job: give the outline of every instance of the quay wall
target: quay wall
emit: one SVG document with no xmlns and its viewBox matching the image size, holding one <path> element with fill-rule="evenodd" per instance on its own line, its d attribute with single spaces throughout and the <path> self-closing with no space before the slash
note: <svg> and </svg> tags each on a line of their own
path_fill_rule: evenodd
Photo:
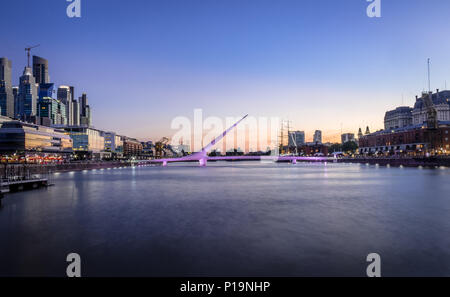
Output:
<svg viewBox="0 0 450 297">
<path fill-rule="evenodd" d="M 3 178 L 7 178 L 10 176 L 24 176 L 24 177 L 37 174 L 48 174 L 57 172 L 61 172 L 76 171 L 98 169 L 107 168 L 124 167 L 128 167 L 132 165 L 130 162 L 114 162 L 90 162 L 74 163 L 52 164 L 45 165 L 37 164 L 0 164 L 0 176 Z"/>
<path fill-rule="evenodd" d="M 419 167 L 419 166 L 426 167 L 438 167 L 442 166 L 446 167 L 450 167 L 450 157 L 391 157 L 393 158 L 385 157 L 365 157 L 361 158 L 358 157 L 354 158 L 341 158 L 336 161 L 342 163 L 358 163 L 374 165 L 385 166 L 389 165 L 390 166 Z"/>
</svg>

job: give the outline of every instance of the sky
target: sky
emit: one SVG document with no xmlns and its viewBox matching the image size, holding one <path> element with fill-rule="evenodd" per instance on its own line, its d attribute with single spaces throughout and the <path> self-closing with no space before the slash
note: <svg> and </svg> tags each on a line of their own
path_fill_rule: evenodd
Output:
<svg viewBox="0 0 450 297">
<path fill-rule="evenodd" d="M 338 141 L 341 132 L 357 133 L 358 128 L 369 126 L 372 131 L 382 128 L 385 111 L 401 105 L 413 105 L 416 95 L 427 89 L 427 57 L 432 60 L 431 89 L 445 89 L 446 81 L 450 84 L 450 40 L 447 35 L 450 24 L 450 0 L 381 0 L 381 18 L 369 18 L 366 13 L 368 2 L 364 0 L 141 0 L 126 1 L 112 0 L 81 0 L 81 18 L 69 18 L 66 14 L 67 0 L 2 0 L 0 56 L 10 58 L 13 64 L 13 83 L 17 84 L 26 62 L 25 46 L 41 44 L 31 53 L 49 59 L 50 80 L 57 85 L 74 85 L 77 96 L 87 93 L 95 127 L 144 140 L 173 135 L 176 131 L 171 129 L 171 121 L 179 115 L 193 119 L 194 109 L 201 108 L 204 116 L 237 117 L 247 114 L 256 117 L 277 117 L 291 121 L 291 129 L 306 131 L 306 139 L 310 141 L 316 128 L 323 131 L 324 141 Z"/>
</svg>

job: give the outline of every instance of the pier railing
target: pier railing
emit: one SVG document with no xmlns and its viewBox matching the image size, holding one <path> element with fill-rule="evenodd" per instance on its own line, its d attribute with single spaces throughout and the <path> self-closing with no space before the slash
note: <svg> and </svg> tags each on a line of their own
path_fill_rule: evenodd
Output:
<svg viewBox="0 0 450 297">
<path fill-rule="evenodd" d="M 106 168 L 121 167 L 127 167 L 132 165 L 128 162 L 124 162 L 119 161 L 115 162 L 78 162 L 58 164 L 44 164 L 46 165 L 38 164 L 0 164 L 0 176 L 1 180 L 18 180 L 29 179 L 37 177 L 46 177 L 53 173 L 58 172 L 76 171 L 85 170 Z"/>
</svg>

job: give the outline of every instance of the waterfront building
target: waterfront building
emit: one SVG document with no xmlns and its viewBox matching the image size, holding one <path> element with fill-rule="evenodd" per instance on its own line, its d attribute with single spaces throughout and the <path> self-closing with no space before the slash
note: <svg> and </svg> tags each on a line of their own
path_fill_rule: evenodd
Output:
<svg viewBox="0 0 450 297">
<path fill-rule="evenodd" d="M 37 84 L 46 84 L 50 82 L 48 67 L 48 60 L 45 59 L 37 56 L 33 56 L 33 75 Z"/>
<path fill-rule="evenodd" d="M 63 130 L 17 121 L 8 121 L 3 123 L 0 129 L 0 151 L 3 153 L 24 153 L 29 152 L 52 153 L 72 153 L 72 141 L 69 136 L 65 134 Z"/>
<path fill-rule="evenodd" d="M 297 147 L 301 146 L 305 144 L 305 132 L 303 131 L 294 131 L 289 133 L 288 137 L 289 135 L 288 146 L 291 147 Z"/>
<path fill-rule="evenodd" d="M 105 148 L 105 143 L 104 132 L 94 128 L 77 126 L 67 126 L 63 128 L 66 132 L 72 139 L 73 143 L 73 150 L 79 157 L 84 159 L 89 158 L 101 158 Z"/>
<path fill-rule="evenodd" d="M 341 143 L 343 144 L 347 142 L 352 141 L 356 142 L 355 135 L 354 133 L 346 133 L 341 135 Z"/>
<path fill-rule="evenodd" d="M 437 120 L 445 122 L 446 121 L 450 121 L 450 91 L 439 91 L 439 89 L 433 94 L 424 92 L 421 97 L 416 96 L 416 101 L 413 108 L 412 113 L 412 125 L 420 125 L 427 122 L 428 118 L 427 109 L 424 102 L 424 96 L 432 96 L 432 101 L 437 112 Z"/>
<path fill-rule="evenodd" d="M 142 146 L 142 151 L 141 155 L 146 157 L 149 158 L 153 158 L 155 155 L 155 146 L 152 141 L 147 141 L 145 142 L 141 142 Z"/>
<path fill-rule="evenodd" d="M 141 155 L 143 148 L 143 147 L 142 143 L 135 139 L 134 138 L 124 137 L 123 142 L 123 148 L 124 156 L 131 157 L 135 157 Z"/>
<path fill-rule="evenodd" d="M 314 143 L 306 143 L 306 144 L 299 147 L 298 146 L 298 151 L 299 155 L 306 156 L 327 156 L 329 151 L 329 147 L 326 145 L 316 142 L 312 142 Z"/>
<path fill-rule="evenodd" d="M 379 155 L 408 154 L 408 155 L 441 154 L 450 154 L 450 144 L 449 140 L 450 136 L 450 122 L 439 122 L 439 128 L 434 130 L 425 128 L 422 124 L 402 128 L 379 131 L 362 137 L 359 141 L 359 150 L 360 154 L 366 154 L 370 155 L 374 154 Z"/>
<path fill-rule="evenodd" d="M 118 154 L 123 154 L 123 142 L 122 137 L 118 135 L 114 132 L 104 132 L 103 134 L 105 142 L 104 149 L 106 152 L 110 152 Z"/>
<path fill-rule="evenodd" d="M 385 112 L 384 123 L 385 130 L 400 128 L 406 127 L 412 125 L 413 121 L 413 116 L 412 114 L 413 108 L 406 106 L 402 106 L 390 111 Z"/>
<path fill-rule="evenodd" d="M 20 81 L 18 97 L 19 109 L 19 115 L 22 119 L 27 121 L 31 119 L 37 115 L 37 86 L 34 77 L 32 73 L 32 69 L 29 67 L 25 67 L 22 76 L 20 77 Z"/>
<path fill-rule="evenodd" d="M 313 142 L 319 144 L 323 143 L 322 142 L 322 131 L 320 130 L 316 130 L 313 137 Z"/>
<path fill-rule="evenodd" d="M 12 62 L 6 58 L 0 58 L 0 115 L 12 118 L 14 117 L 14 98 L 12 86 Z"/>
</svg>

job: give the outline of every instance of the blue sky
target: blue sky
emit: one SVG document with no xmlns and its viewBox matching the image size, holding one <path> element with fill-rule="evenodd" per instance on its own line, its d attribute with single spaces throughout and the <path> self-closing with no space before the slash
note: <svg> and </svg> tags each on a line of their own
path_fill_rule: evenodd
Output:
<svg viewBox="0 0 450 297">
<path fill-rule="evenodd" d="M 278 116 L 292 121 L 294 128 L 306 131 L 308 140 L 315 129 L 323 129 L 325 139 L 335 139 L 343 127 L 343 132 L 355 132 L 360 127 L 368 125 L 373 129 L 382 128 L 384 112 L 401 104 L 413 105 L 415 95 L 427 88 L 426 59 L 432 57 L 432 89 L 444 88 L 446 80 L 450 86 L 450 42 L 448 38 L 450 0 L 382 0 L 382 17 L 377 19 L 366 17 L 366 0 L 257 0 L 160 0 L 156 1 L 82 0 L 82 17 L 78 19 L 67 18 L 65 10 L 68 4 L 65 0 L 3 0 L 2 7 L 1 29 L 0 55 L 13 60 L 13 80 L 16 84 L 26 62 L 25 45 L 42 44 L 33 53 L 49 60 L 51 80 L 57 84 L 74 84 L 77 94 L 87 92 L 93 111 L 94 126 L 145 139 L 154 139 L 175 133 L 170 128 L 171 120 L 177 116 L 193 117 L 193 108 L 202 108 L 205 115 L 224 117 L 248 114 L 255 116 Z"/>
</svg>

